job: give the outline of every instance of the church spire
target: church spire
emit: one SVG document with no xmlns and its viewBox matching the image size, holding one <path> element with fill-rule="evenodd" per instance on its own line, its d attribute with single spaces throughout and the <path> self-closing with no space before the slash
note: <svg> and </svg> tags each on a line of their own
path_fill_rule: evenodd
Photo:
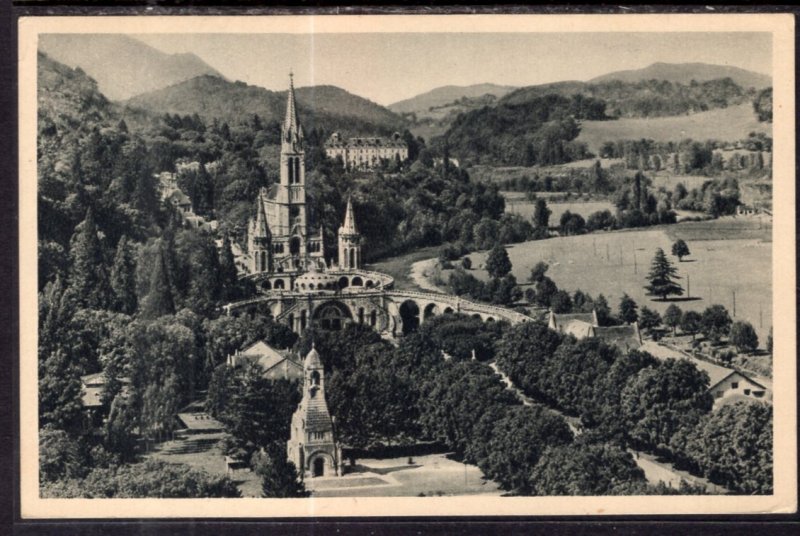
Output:
<svg viewBox="0 0 800 536">
<path fill-rule="evenodd" d="M 342 226 L 342 230 L 343 234 L 353 235 L 358 234 L 353 209 L 352 202 L 352 198 L 348 197 L 345 217 L 344 222 Z"/>
<path fill-rule="evenodd" d="M 288 93 L 286 113 L 283 126 L 283 137 L 285 142 L 295 143 L 303 139 L 302 129 L 297 116 L 295 95 L 293 81 L 293 73 L 290 71 L 290 85 Z"/>
<path fill-rule="evenodd" d="M 257 206 L 257 212 L 255 226 L 254 230 L 257 237 L 270 237 L 271 235 L 267 220 L 266 214 L 264 208 L 264 196 L 263 191 L 258 195 Z"/>
</svg>

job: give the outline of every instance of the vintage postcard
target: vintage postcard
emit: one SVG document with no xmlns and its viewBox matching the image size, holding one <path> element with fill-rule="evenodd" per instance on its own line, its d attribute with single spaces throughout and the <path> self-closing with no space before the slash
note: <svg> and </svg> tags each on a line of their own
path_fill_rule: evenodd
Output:
<svg viewBox="0 0 800 536">
<path fill-rule="evenodd" d="M 476 15 L 185 17 L 22 17 L 19 22 L 20 127 L 21 509 L 22 518 L 259 517 L 791 513 L 797 508 L 796 434 L 794 22 L 791 15 Z"/>
</svg>

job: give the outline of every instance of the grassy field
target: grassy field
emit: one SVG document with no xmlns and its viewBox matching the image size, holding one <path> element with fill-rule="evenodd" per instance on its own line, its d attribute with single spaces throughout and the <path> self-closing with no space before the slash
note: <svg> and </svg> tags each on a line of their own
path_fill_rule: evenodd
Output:
<svg viewBox="0 0 800 536">
<path fill-rule="evenodd" d="M 724 141 L 734 141 L 746 138 L 749 132 L 764 132 L 771 136 L 771 124 L 758 122 L 751 105 L 749 103 L 685 116 L 667 117 L 647 119 L 643 118 L 629 118 L 607 121 L 584 121 L 581 125 L 581 132 L 576 141 L 585 142 L 593 153 L 597 154 L 603 142 L 621 139 L 635 139 L 646 138 L 658 141 L 677 141 L 687 138 L 698 140 L 714 139 Z"/>
<path fill-rule="evenodd" d="M 366 265 L 365 269 L 373 270 L 390 275 L 394 278 L 394 288 L 400 290 L 424 291 L 412 279 L 410 273 L 411 265 L 415 262 L 433 257 L 438 257 L 440 246 L 419 249 L 407 254 L 394 257 L 378 262 Z"/>
<path fill-rule="evenodd" d="M 526 282 L 532 266 L 541 261 L 550 264 L 548 274 L 560 288 L 573 292 L 579 289 L 594 295 L 604 294 L 615 311 L 623 293 L 627 293 L 639 304 L 663 313 L 669 304 L 655 300 L 644 293 L 645 278 L 656 248 L 660 247 L 668 253 L 674 240 L 681 238 L 687 241 L 692 254 L 680 263 L 672 256 L 684 289 L 690 286 L 692 301 L 679 301 L 680 308 L 701 311 L 712 304 L 721 303 L 732 313 L 734 292 L 736 301 L 736 319 L 748 320 L 756 328 L 762 348 L 772 321 L 771 276 L 771 223 L 753 218 L 727 218 L 703 222 L 688 222 L 664 227 L 558 238 L 512 245 L 508 247 L 514 275 L 520 283 Z M 475 276 L 485 280 L 489 277 L 482 268 L 487 252 L 471 253 Z"/>
<path fill-rule="evenodd" d="M 573 213 L 577 213 L 586 218 L 592 213 L 603 210 L 608 210 L 614 213 L 615 209 L 614 205 L 608 201 L 575 201 L 573 202 L 548 202 L 548 207 L 551 211 L 550 220 L 550 226 L 557 226 L 562 214 L 568 210 Z M 532 216 L 534 211 L 534 202 L 528 201 L 522 196 L 515 192 L 502 192 L 506 200 L 505 212 L 518 214 L 529 220 Z"/>
</svg>

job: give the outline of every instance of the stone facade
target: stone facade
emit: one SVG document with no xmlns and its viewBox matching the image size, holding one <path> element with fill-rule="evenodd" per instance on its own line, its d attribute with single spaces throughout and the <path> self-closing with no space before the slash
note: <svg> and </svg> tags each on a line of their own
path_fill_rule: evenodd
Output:
<svg viewBox="0 0 800 536">
<path fill-rule="evenodd" d="M 341 158 L 346 169 L 368 170 L 378 167 L 382 161 L 392 161 L 396 160 L 405 161 L 408 157 L 408 146 L 402 138 L 399 133 L 394 133 L 390 138 L 372 137 L 355 137 L 344 140 L 337 131 L 328 140 L 325 145 L 326 155 L 331 159 Z"/>
<path fill-rule="evenodd" d="M 301 477 L 342 476 L 341 449 L 335 438 L 334 423 L 330 416 L 325 397 L 325 375 L 323 365 L 316 349 L 312 348 L 304 362 L 304 374 L 303 397 L 292 419 L 289 439 L 287 443 L 287 458 L 294 463 Z"/>
</svg>

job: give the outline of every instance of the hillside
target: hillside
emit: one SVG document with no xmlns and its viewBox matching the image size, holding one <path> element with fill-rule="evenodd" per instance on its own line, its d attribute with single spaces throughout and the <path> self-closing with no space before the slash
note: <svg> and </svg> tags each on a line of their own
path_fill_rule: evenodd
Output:
<svg viewBox="0 0 800 536">
<path fill-rule="evenodd" d="M 57 61 L 71 67 L 79 67 L 97 81 L 100 91 L 111 100 L 122 100 L 138 94 L 164 87 L 204 74 L 222 77 L 222 75 L 194 54 L 166 54 L 129 36 L 101 34 L 44 34 L 40 36 L 39 49 Z"/>
<path fill-rule="evenodd" d="M 665 80 L 673 83 L 688 84 L 693 80 L 700 82 L 724 78 L 730 78 L 738 85 L 744 88 L 751 88 L 761 89 L 772 85 L 771 78 L 766 75 L 736 67 L 701 63 L 681 63 L 675 64 L 658 62 L 642 69 L 628 70 L 614 72 L 591 79 L 588 83 L 600 83 L 615 80 L 626 82 L 638 82 L 644 80 Z"/>
<path fill-rule="evenodd" d="M 683 116 L 652 118 L 625 118 L 612 121 L 583 121 L 577 141 L 586 143 L 590 151 L 597 154 L 603 142 L 621 139 L 652 139 L 656 141 L 676 141 L 688 138 L 699 140 L 714 139 L 722 141 L 734 141 L 746 138 L 749 132 L 764 132 L 771 137 L 771 124 L 758 121 L 751 104 L 740 105 Z"/>
<path fill-rule="evenodd" d="M 420 117 L 431 111 L 431 108 L 437 108 L 452 104 L 463 99 L 473 99 L 481 97 L 487 94 L 499 98 L 514 90 L 514 87 L 488 83 L 465 86 L 450 85 L 436 88 L 425 93 L 392 104 L 387 107 L 395 113 L 415 113 Z"/>
<path fill-rule="evenodd" d="M 682 115 L 720 108 L 752 101 L 755 95 L 755 90 L 745 89 L 738 85 L 730 78 L 724 78 L 695 83 L 674 83 L 667 80 L 647 80 L 631 82 L 615 80 L 592 83 L 571 81 L 525 87 L 512 92 L 501 99 L 498 104 L 518 105 L 548 94 L 557 94 L 565 96 L 580 94 L 605 101 L 607 105 L 606 112 L 610 117 L 660 117 Z"/>
<path fill-rule="evenodd" d="M 144 110 L 159 115 L 164 113 L 186 115 L 196 114 L 209 121 L 215 119 L 234 124 L 250 118 L 256 113 L 264 122 L 281 121 L 285 112 L 286 92 L 277 92 L 239 82 L 230 82 L 214 76 L 203 75 L 171 86 L 134 97 L 124 102 L 127 107 Z M 299 115 L 306 129 L 321 128 L 327 131 L 340 130 L 344 134 L 388 134 L 404 127 L 404 120 L 384 107 L 333 86 L 316 86 L 296 89 Z"/>
</svg>

